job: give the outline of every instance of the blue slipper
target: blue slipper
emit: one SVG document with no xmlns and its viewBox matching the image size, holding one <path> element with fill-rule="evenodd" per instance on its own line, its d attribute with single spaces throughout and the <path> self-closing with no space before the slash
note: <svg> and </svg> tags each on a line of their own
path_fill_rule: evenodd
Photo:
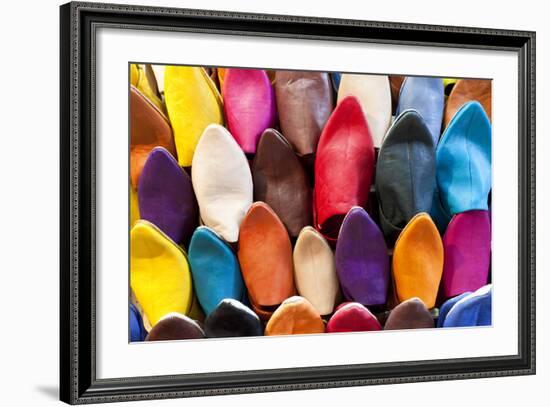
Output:
<svg viewBox="0 0 550 407">
<path fill-rule="evenodd" d="M 458 301 L 471 294 L 471 292 L 466 292 L 449 299 L 443 303 L 439 310 L 439 316 L 437 322 L 437 328 L 443 327 L 445 319 L 447 315 L 451 309 Z"/>
<path fill-rule="evenodd" d="M 474 101 L 463 105 L 453 118 L 442 136 L 436 151 L 436 174 L 438 191 L 443 209 L 450 215 L 471 210 L 488 210 L 488 195 L 491 189 L 491 125 L 482 105 Z"/>
<path fill-rule="evenodd" d="M 201 225 L 194 233 L 191 239 L 188 256 L 196 294 L 205 314 L 209 315 L 222 300 L 228 298 L 239 300 L 243 299 L 244 285 L 238 261 L 230 246 L 224 241 L 210 228 Z"/>
<path fill-rule="evenodd" d="M 468 295 L 456 302 L 456 303 L 447 314 L 443 323 L 443 327 L 457 327 L 480 326 L 488 326 L 492 324 L 492 285 L 489 284 Z"/>
<path fill-rule="evenodd" d="M 436 145 L 441 134 L 441 129 L 444 107 L 444 88 L 442 79 L 430 77 L 407 77 L 401 86 L 396 113 L 396 117 L 406 110 L 412 109 L 418 112 L 424 120 L 431 134 Z"/>
</svg>

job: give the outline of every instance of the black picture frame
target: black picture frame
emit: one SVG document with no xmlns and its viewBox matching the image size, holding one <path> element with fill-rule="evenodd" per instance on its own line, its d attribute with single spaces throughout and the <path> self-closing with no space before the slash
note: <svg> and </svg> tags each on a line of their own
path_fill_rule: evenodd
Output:
<svg viewBox="0 0 550 407">
<path fill-rule="evenodd" d="M 291 390 L 500 376 L 535 374 L 535 32 L 520 31 L 289 16 L 235 13 L 229 12 L 73 2 L 60 6 L 60 296 L 60 396 L 62 401 L 73 404 Z M 108 379 L 96 379 L 95 316 L 95 110 L 95 57 L 94 38 L 96 28 L 106 26 L 137 30 L 163 30 L 257 36 L 368 42 L 425 46 L 448 46 L 460 48 L 515 51 L 519 58 L 519 138 L 518 174 L 519 186 L 519 284 L 517 293 L 519 301 L 519 351 L 517 355 L 445 360 L 383 363 L 183 375 Z"/>
</svg>

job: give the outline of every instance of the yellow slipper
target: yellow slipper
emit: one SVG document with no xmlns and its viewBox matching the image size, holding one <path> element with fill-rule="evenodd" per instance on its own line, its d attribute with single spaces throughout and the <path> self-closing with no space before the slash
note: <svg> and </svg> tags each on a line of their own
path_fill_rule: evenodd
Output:
<svg viewBox="0 0 550 407">
<path fill-rule="evenodd" d="M 190 311 L 193 299 L 192 282 L 189 265 L 185 252 L 154 225 L 144 220 L 139 220 L 131 230 L 130 273 L 131 287 L 147 318 L 153 326 L 165 315 L 171 312 L 176 312 L 187 315 Z"/>
<path fill-rule="evenodd" d="M 191 166 L 192 160 L 197 143 L 205 128 L 211 124 L 223 124 L 223 108 L 221 96 L 215 85 L 204 69 L 199 67 L 167 66 L 165 72 L 164 94 L 169 117 L 173 129 L 179 164 L 184 167 Z"/>
</svg>

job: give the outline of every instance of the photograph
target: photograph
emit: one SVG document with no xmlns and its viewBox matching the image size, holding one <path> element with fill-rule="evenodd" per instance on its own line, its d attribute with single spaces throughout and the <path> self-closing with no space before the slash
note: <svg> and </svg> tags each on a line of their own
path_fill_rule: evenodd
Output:
<svg viewBox="0 0 550 407">
<path fill-rule="evenodd" d="M 129 161 L 128 181 L 129 289 L 119 295 L 128 297 L 128 342 L 142 342 L 317 334 L 383 335 L 389 330 L 488 328 L 492 327 L 491 227 L 492 153 L 492 79 L 313 71 L 289 69 L 128 63 Z"/>
</svg>

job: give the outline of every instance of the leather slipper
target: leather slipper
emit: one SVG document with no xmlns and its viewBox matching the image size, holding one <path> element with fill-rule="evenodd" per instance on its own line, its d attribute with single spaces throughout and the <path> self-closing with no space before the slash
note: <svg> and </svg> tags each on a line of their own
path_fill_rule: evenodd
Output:
<svg viewBox="0 0 550 407">
<path fill-rule="evenodd" d="M 265 333 L 266 336 L 282 335 L 304 334 L 325 333 L 325 325 L 319 314 L 312 304 L 304 298 L 299 296 L 294 296 L 285 300 L 277 309 L 273 314 L 266 326 Z"/>
<path fill-rule="evenodd" d="M 461 294 L 451 298 L 445 301 L 441 306 L 439 310 L 439 315 L 437 321 L 437 327 L 439 328 L 443 327 L 445 319 L 447 315 L 454 305 L 460 300 L 471 294 L 471 292 L 465 292 Z"/>
<path fill-rule="evenodd" d="M 304 168 L 288 142 L 280 133 L 273 129 L 268 129 L 262 134 L 252 166 L 252 170 L 254 189 L 254 200 L 266 202 L 274 210 L 285 225 L 291 237 L 296 237 L 304 226 L 311 224 L 312 220 L 312 191 Z"/>
<path fill-rule="evenodd" d="M 214 231 L 202 225 L 193 234 L 189 248 L 188 256 L 196 295 L 205 313 L 209 315 L 222 300 L 228 298 L 240 300 L 244 293 L 244 286 L 238 261 L 233 251 L 226 242 L 221 239 Z"/>
<path fill-rule="evenodd" d="M 482 106 L 490 122 L 491 119 L 492 109 L 492 80 L 464 79 L 459 79 L 456 83 L 450 93 L 446 104 L 444 120 L 444 126 L 446 127 L 450 122 L 458 110 L 466 103 L 472 101 L 478 101 Z"/>
<path fill-rule="evenodd" d="M 222 90 L 226 120 L 229 130 L 239 145 L 245 153 L 252 154 L 256 152 L 258 140 L 265 129 L 274 127 L 275 122 L 276 110 L 274 91 L 267 74 L 264 70 L 256 69 L 243 69 L 231 68 L 226 70 Z"/>
<path fill-rule="evenodd" d="M 421 115 L 413 110 L 406 110 L 399 115 L 388 132 L 378 156 L 375 181 L 379 207 L 380 223 L 385 235 L 395 238 L 414 215 L 421 212 L 427 212 L 431 209 L 433 196 L 436 183 L 435 142 Z"/>
<path fill-rule="evenodd" d="M 384 330 L 420 329 L 423 328 L 434 328 L 434 320 L 432 315 L 420 298 L 411 298 L 396 306 L 390 313 L 384 326 Z"/>
<path fill-rule="evenodd" d="M 306 226 L 300 233 L 295 245 L 293 255 L 295 284 L 299 295 L 307 299 L 317 310 L 320 315 L 326 315 L 331 314 L 340 295 L 339 283 L 336 271 L 334 256 L 330 247 L 320 233 L 310 226 Z"/>
<path fill-rule="evenodd" d="M 302 156 L 315 154 L 321 132 L 333 109 L 333 93 L 328 73 L 300 71 L 277 71 L 275 78 L 275 92 L 280 126 L 283 133 L 298 155 Z"/>
<path fill-rule="evenodd" d="M 193 294 L 192 281 L 189 266 L 185 252 L 167 236 L 154 225 L 144 220 L 139 220 L 132 229 L 130 235 L 130 283 L 135 295 L 148 319 L 153 326 L 165 315 L 171 312 L 188 313 L 191 306 Z"/>
<path fill-rule="evenodd" d="M 166 66 L 164 88 L 167 110 L 174 133 L 174 137 L 180 166 L 187 167 L 191 165 L 196 146 L 206 127 L 211 124 L 223 124 L 223 112 L 221 96 L 210 78 L 204 69 L 200 67 Z"/>
<path fill-rule="evenodd" d="M 244 154 L 231 135 L 223 126 L 213 124 L 206 128 L 196 148 L 192 168 L 192 181 L 199 207 L 201 218 L 204 224 L 215 231 L 228 242 L 236 242 L 238 238 L 239 226 L 253 199 L 253 184 L 249 164 Z"/>
<path fill-rule="evenodd" d="M 174 340 L 197 339 L 201 339 L 205 337 L 204 331 L 197 322 L 190 318 L 177 312 L 173 312 L 166 315 L 159 320 L 153 327 L 145 339 L 147 341 L 167 341 Z"/>
<path fill-rule="evenodd" d="M 248 292 L 249 298 L 254 310 L 263 319 L 267 318 L 281 302 L 295 293 L 292 257 L 292 246 L 287 232 L 284 225 L 271 208 L 263 202 L 255 202 L 250 208 L 241 224 L 238 247 L 238 257 L 242 273 Z M 258 312 L 259 308 L 265 312 Z"/>
<path fill-rule="evenodd" d="M 392 273 L 395 286 L 394 286 L 398 301 L 402 302 L 417 296 L 428 308 L 434 307 L 443 270 L 443 258 L 444 254 L 442 241 L 438 231 L 428 214 L 420 213 L 412 218 L 400 234 L 394 248 Z"/>
<path fill-rule="evenodd" d="M 168 121 L 165 115 L 135 87 L 131 86 L 130 89 L 130 172 L 131 184 L 133 188 L 137 188 L 139 178 L 144 164 L 148 156 L 152 149 L 158 146 L 166 148 L 171 154 L 175 156 L 176 152 L 172 130 Z"/>
<path fill-rule="evenodd" d="M 141 218 L 154 224 L 158 227 L 176 243 L 187 245 L 198 222 L 198 207 L 189 175 L 179 166 L 177 162 L 167 150 L 161 147 L 156 147 L 149 155 L 142 171 L 138 186 L 139 211 Z"/>
<path fill-rule="evenodd" d="M 410 109 L 414 110 L 420 114 L 431 134 L 436 146 L 441 134 L 441 127 L 443 118 L 444 102 L 444 88 L 442 79 L 433 77 L 407 77 L 403 83 L 400 92 L 398 105 L 396 111 L 396 116 L 398 116 L 403 112 Z"/>
<path fill-rule="evenodd" d="M 476 101 L 466 103 L 455 115 L 449 124 L 441 138 L 436 151 L 436 171 L 437 185 L 442 205 L 446 212 L 451 215 L 475 209 L 488 210 L 488 197 L 491 187 L 492 174 L 491 167 L 491 125 L 481 105 Z"/>
<path fill-rule="evenodd" d="M 337 310 L 327 323 L 326 329 L 326 333 L 347 332 L 378 331 L 382 329 L 381 325 L 375 316 L 363 305 L 355 302 L 350 302 L 338 308 Z"/>
<path fill-rule="evenodd" d="M 206 336 L 210 338 L 235 337 L 258 336 L 263 336 L 263 329 L 261 321 L 254 312 L 237 300 L 231 299 L 224 299 L 219 303 L 206 319 L 205 326 Z"/>
<path fill-rule="evenodd" d="M 319 144 L 315 164 L 314 211 L 314 225 L 331 244 L 335 244 L 343 218 L 353 206 L 364 206 L 367 202 L 373 178 L 375 161 L 374 149 L 369 125 L 357 98 L 353 96 L 349 96 L 340 101 L 338 105 L 331 115 L 322 133 Z"/>
<path fill-rule="evenodd" d="M 348 96 L 355 96 L 359 101 L 368 123 L 373 142 L 375 147 L 380 147 L 391 122 L 392 111 L 390 83 L 388 76 L 384 75 L 343 74 L 339 85 L 337 102 L 338 104 Z"/>
<path fill-rule="evenodd" d="M 492 284 L 488 284 L 456 302 L 447 315 L 443 323 L 443 327 L 491 326 L 492 322 Z"/>
<path fill-rule="evenodd" d="M 488 211 L 469 211 L 455 215 L 449 224 L 443 238 L 444 256 L 444 264 L 441 287 L 443 298 L 450 298 L 468 291 L 474 291 L 487 284 L 490 266 L 491 250 L 491 227 Z"/>
<path fill-rule="evenodd" d="M 390 272 L 390 264 L 387 247 L 383 236 L 379 228 L 364 209 L 359 207 L 353 207 L 344 218 L 338 239 L 335 255 L 337 273 L 344 294 L 348 300 L 357 302 L 364 305 L 377 305 L 386 303 Z"/>
</svg>

